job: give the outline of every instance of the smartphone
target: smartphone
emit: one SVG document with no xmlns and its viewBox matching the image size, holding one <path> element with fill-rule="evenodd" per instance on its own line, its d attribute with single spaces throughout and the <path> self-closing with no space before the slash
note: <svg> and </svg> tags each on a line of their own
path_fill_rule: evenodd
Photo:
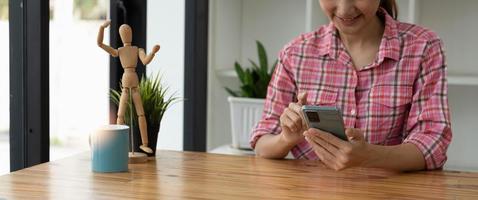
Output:
<svg viewBox="0 0 478 200">
<path fill-rule="evenodd" d="M 341 139 L 345 141 L 349 141 L 345 133 L 344 123 L 343 120 L 342 115 L 339 109 L 335 107 L 306 105 L 302 107 L 303 115 L 306 121 L 309 128 L 315 128 L 324 131 L 328 132 Z"/>
</svg>

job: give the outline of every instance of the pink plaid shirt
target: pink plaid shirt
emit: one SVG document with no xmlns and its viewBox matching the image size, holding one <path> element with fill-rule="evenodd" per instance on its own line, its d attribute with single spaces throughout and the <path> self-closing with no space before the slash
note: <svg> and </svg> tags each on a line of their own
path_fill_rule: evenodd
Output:
<svg viewBox="0 0 478 200">
<path fill-rule="evenodd" d="M 452 137 L 447 94 L 446 66 L 442 42 L 434 32 L 418 26 L 396 21 L 385 13 L 385 28 L 377 56 L 374 62 L 360 70 L 356 70 L 332 23 L 321 27 L 315 31 L 301 35 L 288 44 L 279 54 L 279 62 L 269 85 L 262 118 L 253 130 L 251 145 L 254 149 L 257 139 L 266 134 L 280 134 L 281 130 L 279 117 L 290 102 L 297 102 L 297 93 L 308 91 L 307 104 L 323 106 L 336 106 L 341 109 L 346 128 L 358 128 L 364 131 L 364 137 L 368 143 L 382 145 L 397 145 L 403 143 L 413 143 L 423 153 L 427 169 L 441 168 L 447 159 L 446 152 Z M 291 150 L 296 159 L 318 159 L 308 142 L 304 140 Z"/>
</svg>

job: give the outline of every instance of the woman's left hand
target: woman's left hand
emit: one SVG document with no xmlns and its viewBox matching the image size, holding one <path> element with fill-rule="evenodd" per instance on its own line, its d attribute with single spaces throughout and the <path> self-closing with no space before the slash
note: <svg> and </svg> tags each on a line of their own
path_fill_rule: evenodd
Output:
<svg viewBox="0 0 478 200">
<path fill-rule="evenodd" d="M 323 163 L 328 167 L 337 171 L 350 167 L 357 166 L 363 166 L 370 158 L 369 144 L 364 140 L 363 132 L 359 129 L 348 129 L 345 131 L 350 141 L 344 141 L 329 133 L 318 129 L 311 128 L 304 132 L 305 137 L 314 150 L 314 151 Z"/>
</svg>

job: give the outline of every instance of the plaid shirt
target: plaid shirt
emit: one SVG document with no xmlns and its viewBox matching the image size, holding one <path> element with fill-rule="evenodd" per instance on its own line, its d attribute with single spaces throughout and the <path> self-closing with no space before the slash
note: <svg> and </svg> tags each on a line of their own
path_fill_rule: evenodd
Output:
<svg viewBox="0 0 478 200">
<path fill-rule="evenodd" d="M 254 149 L 257 139 L 266 134 L 280 134 L 281 130 L 279 117 L 290 102 L 297 102 L 297 93 L 308 91 L 307 103 L 312 105 L 327 106 L 335 106 L 341 109 L 346 128 L 358 128 L 364 131 L 365 140 L 370 144 L 387 145 L 396 145 L 404 143 L 413 143 L 423 153 L 427 169 L 441 168 L 447 159 L 446 152 L 452 137 L 447 94 L 446 66 L 442 42 L 434 32 L 418 26 L 399 22 L 385 14 L 385 27 L 378 54 L 374 62 L 356 71 L 350 56 L 344 47 L 333 24 L 325 25 L 315 31 L 301 35 L 288 44 L 279 54 L 279 62 L 269 85 L 262 118 L 253 130 L 251 145 Z M 304 140 L 291 150 L 295 158 L 308 159 L 318 159 L 308 142 Z"/>
</svg>

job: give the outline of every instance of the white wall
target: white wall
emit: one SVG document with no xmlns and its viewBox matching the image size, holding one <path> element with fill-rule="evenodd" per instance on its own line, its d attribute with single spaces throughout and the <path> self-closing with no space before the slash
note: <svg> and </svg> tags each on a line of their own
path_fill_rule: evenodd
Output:
<svg viewBox="0 0 478 200">
<path fill-rule="evenodd" d="M 208 108 L 208 149 L 210 150 L 218 146 L 231 143 L 230 113 L 227 98 L 229 94 L 225 92 L 224 87 L 229 87 L 235 90 L 239 88 L 239 83 L 232 70 L 236 60 L 244 67 L 250 67 L 248 59 L 258 61 L 255 40 L 260 40 L 266 48 L 270 64 L 277 58 L 278 53 L 283 46 L 300 34 L 314 26 L 328 21 L 322 18 L 311 20 L 307 20 L 308 15 L 320 16 L 318 3 L 314 0 L 210 0 L 209 31 Z M 309 4 L 314 6 L 307 8 Z"/>
<path fill-rule="evenodd" d="M 0 47 L 0 175 L 6 174 L 10 172 L 10 147 L 9 143 L 10 109 L 10 94 L 9 90 L 10 86 L 9 69 L 9 22 L 5 20 L 6 21 L 0 21 L 0 44 L 5 44 Z"/>
<path fill-rule="evenodd" d="M 419 19 L 418 24 L 423 25 L 437 32 L 444 42 L 448 65 L 450 74 L 457 75 L 474 75 L 478 76 L 478 65 L 476 61 L 478 54 L 477 48 L 478 44 L 478 39 L 475 38 L 478 34 L 478 12 L 475 11 L 478 7 L 478 1 L 474 0 L 462 0 L 458 1 L 448 0 L 420 0 Z"/>
<path fill-rule="evenodd" d="M 306 31 L 309 32 L 314 30 L 320 26 L 329 23 L 329 19 L 328 18 L 323 12 L 318 1 L 319 0 L 307 0 L 306 5 Z"/>
<path fill-rule="evenodd" d="M 448 151 L 448 160 L 445 166 L 446 169 L 469 170 L 478 171 L 478 158 L 477 154 L 478 150 L 477 147 L 478 135 L 476 129 L 476 125 L 478 121 L 478 107 L 476 104 L 478 97 L 478 86 L 457 86 L 449 85 L 449 104 L 451 112 L 452 127 L 453 133 L 452 143 L 450 145 Z"/>
<path fill-rule="evenodd" d="M 270 60 L 276 59 L 279 51 L 283 46 L 301 33 L 306 32 L 306 1 L 302 0 L 242 0 L 242 18 L 241 51 L 241 62 L 246 66 L 250 66 L 248 59 L 251 59 L 257 61 L 257 51 L 255 43 L 255 40 L 260 40 L 265 46 Z M 232 66 L 231 64 L 226 66 Z"/>
<path fill-rule="evenodd" d="M 0 21 L 0 44 L 5 44 L 0 47 L 0 110 L 3 112 L 0 112 L 0 133 L 4 132 L 8 132 L 9 128 L 10 120 L 10 113 L 9 111 L 10 105 L 9 78 L 9 44 L 9 21 Z"/>
<path fill-rule="evenodd" d="M 158 43 L 162 46 L 155 58 L 147 67 L 147 74 L 156 73 L 160 72 L 163 77 L 163 85 L 170 86 L 170 93 L 175 90 L 180 97 L 184 97 L 184 60 L 185 4 L 185 0 L 155 0 L 153 1 L 148 1 L 147 10 L 147 51 L 150 52 L 153 45 Z M 166 112 L 162 121 L 160 131 L 158 138 L 158 149 L 178 150 L 183 150 L 183 101 L 175 104 Z"/>
<path fill-rule="evenodd" d="M 207 128 L 207 149 L 209 150 L 223 144 L 227 144 L 231 142 L 230 124 L 230 114 L 228 105 L 226 101 L 227 94 L 223 87 L 225 86 L 233 88 L 238 87 L 238 81 L 233 78 L 219 77 L 217 69 L 228 69 L 232 65 L 231 61 L 238 59 L 237 57 L 240 53 L 241 39 L 240 41 L 242 4 L 240 0 L 211 0 L 209 11 L 209 30 L 208 77 L 208 96 L 207 105 L 208 109 Z"/>
</svg>

